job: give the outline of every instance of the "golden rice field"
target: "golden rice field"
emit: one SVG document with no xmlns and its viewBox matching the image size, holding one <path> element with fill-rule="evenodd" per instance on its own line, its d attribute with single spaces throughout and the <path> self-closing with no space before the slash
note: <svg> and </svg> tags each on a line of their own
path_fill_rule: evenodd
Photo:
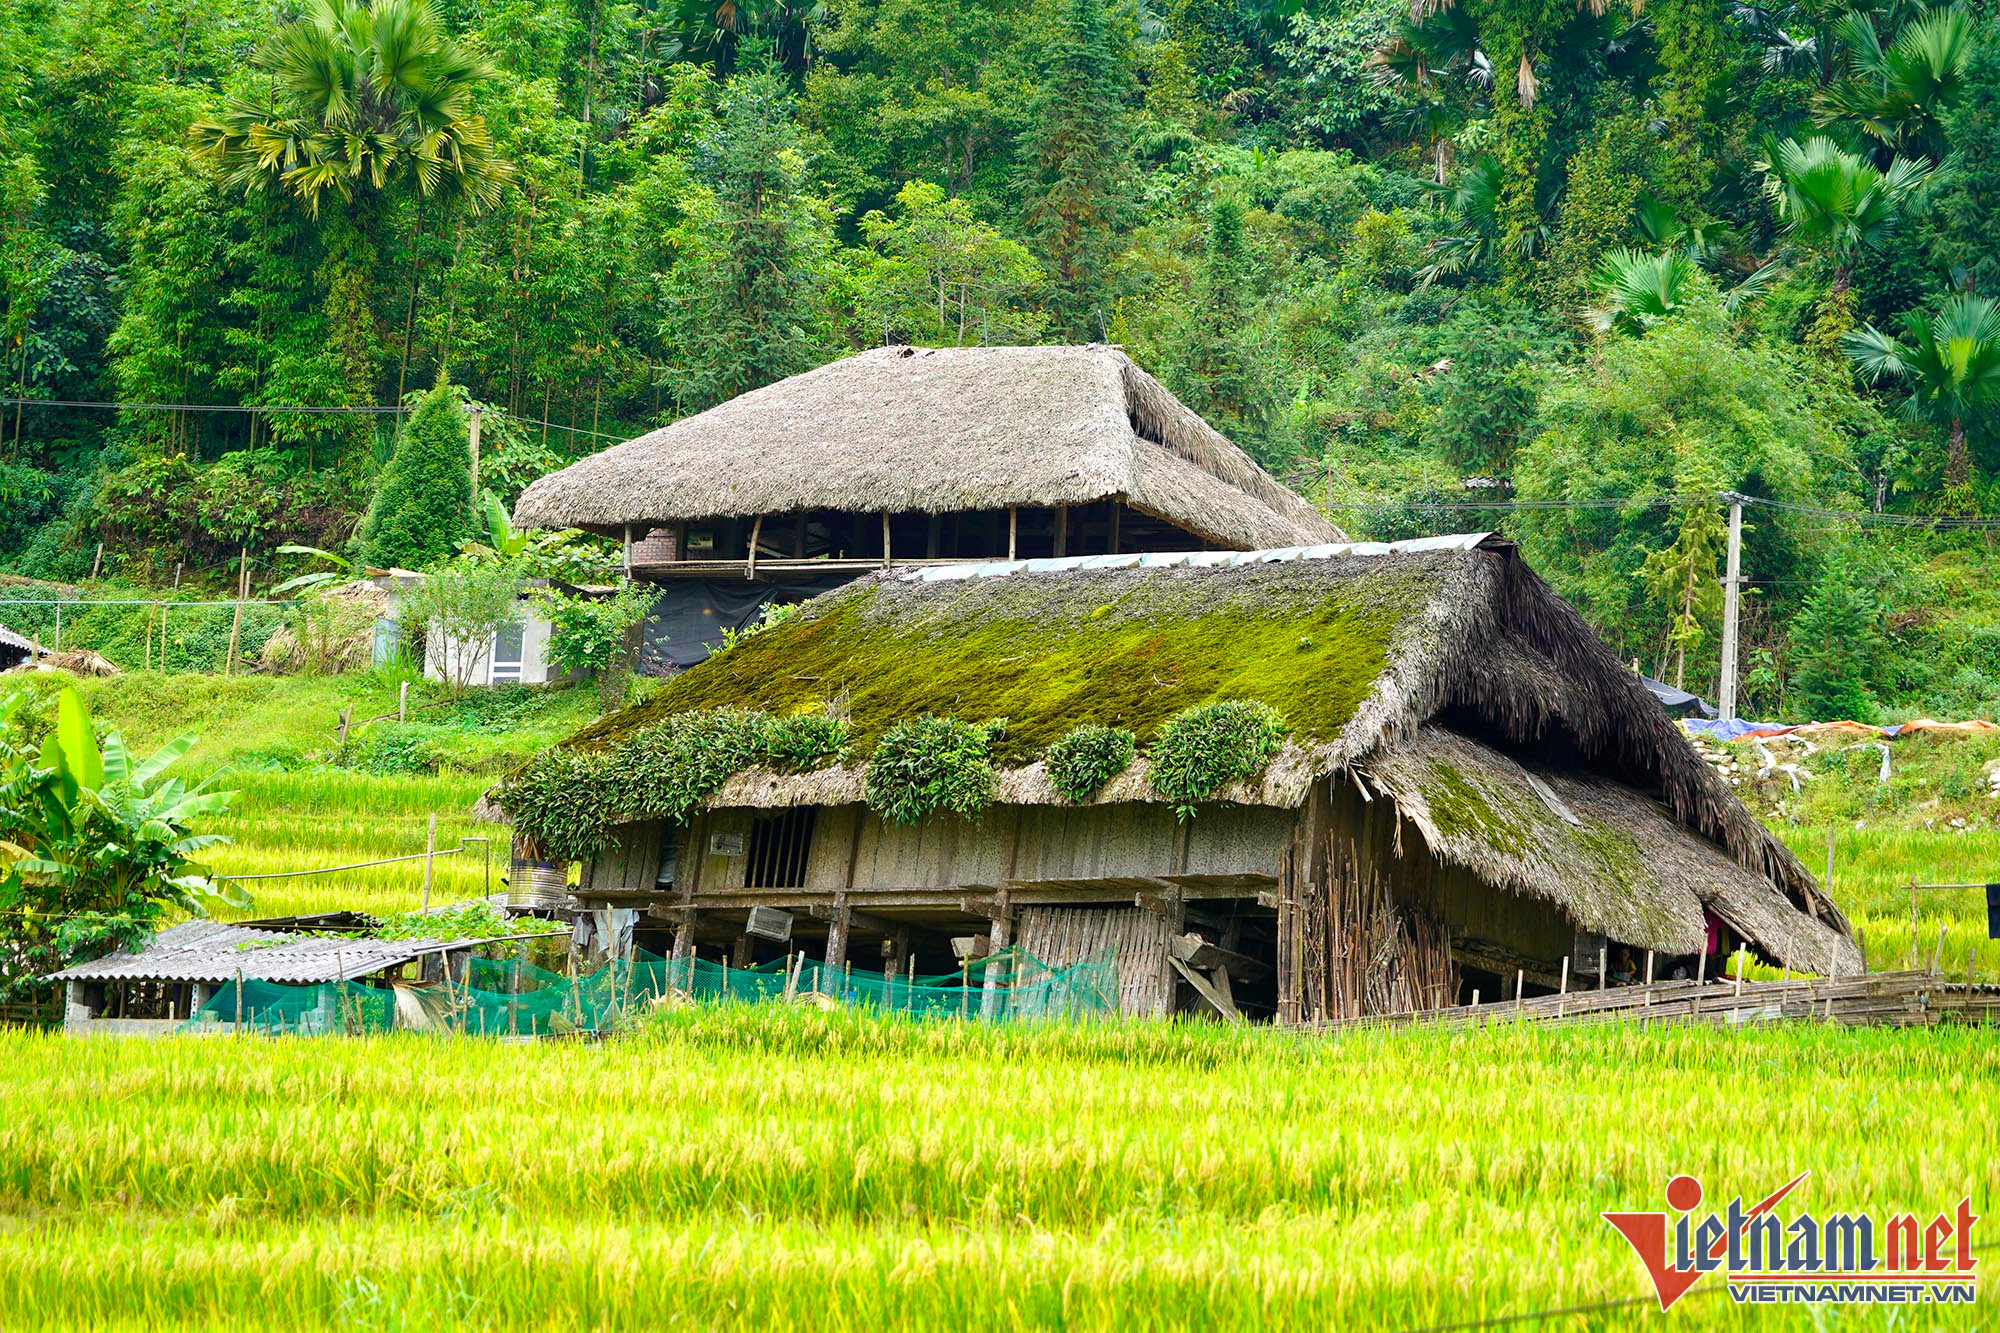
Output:
<svg viewBox="0 0 2000 1333">
<path fill-rule="evenodd" d="M 1970 830 L 1890 828 L 1836 829 L 1830 891 L 1862 936 L 1872 969 L 1891 969 L 1929 963 L 1936 954 L 1941 972 L 1962 980 L 1971 968 L 1979 980 L 2000 981 L 2000 941 L 1989 940 L 1983 884 L 2000 880 L 2000 829 L 1989 826 Z M 1827 830 L 1779 824 L 1774 829 L 1816 876 L 1826 876 Z M 1914 933 L 1909 884 L 1967 884 L 1980 886 L 1946 891 L 1919 889 Z"/>
<path fill-rule="evenodd" d="M 233 813 L 211 825 L 235 841 L 205 852 L 205 864 L 218 875 L 272 874 L 350 865 L 424 852 L 429 815 L 438 815 L 437 846 L 442 853 L 459 847 L 462 837 L 489 838 L 433 860 L 433 901 L 450 901 L 499 891 L 510 855 L 509 829 L 472 819 L 470 809 L 491 780 L 461 775 L 376 775 L 333 769 L 296 772 L 250 770 L 231 773 L 221 785 L 239 792 Z M 241 882 L 254 901 L 239 917 L 283 916 L 349 908 L 383 916 L 420 905 L 424 862 L 416 860 L 333 874 Z"/>
<path fill-rule="evenodd" d="M 1810 1168 L 1804 1203 L 1815 1208 L 1938 1209 L 1967 1193 L 1984 1206 L 2000 1186 L 2000 1044 L 1976 1030 L 1527 1030 L 1358 1032 L 1324 1039 L 1157 1024 L 1000 1029 L 760 1007 L 675 1013 L 609 1043 L 525 1046 L 408 1036 L 332 1041 L 213 1037 L 153 1041 L 0 1034 L 0 1327 L 37 1329 L 936 1328 L 1410 1328 L 1624 1299 L 1647 1291 L 1638 1264 L 1597 1213 L 1654 1206 L 1673 1172 L 1698 1174 L 1713 1192 L 1763 1191 Z M 1751 1312 L 1699 1289 L 1666 1318 L 1632 1304 L 1512 1326 L 1538 1328 L 1888 1329 L 1994 1327 L 1989 1303 L 1935 1318 L 1922 1311 Z"/>
</svg>

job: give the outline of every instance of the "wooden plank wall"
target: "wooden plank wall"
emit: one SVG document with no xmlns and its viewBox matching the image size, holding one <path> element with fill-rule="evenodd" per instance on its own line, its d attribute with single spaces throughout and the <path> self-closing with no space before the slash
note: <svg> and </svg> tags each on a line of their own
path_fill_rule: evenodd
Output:
<svg viewBox="0 0 2000 1333">
<path fill-rule="evenodd" d="M 657 821 L 618 826 L 607 843 L 589 862 L 580 878 L 580 888 L 584 894 L 622 894 L 651 892 L 658 872 L 662 823 Z"/>
<path fill-rule="evenodd" d="M 1117 965 L 1119 1011 L 1127 1016 L 1158 1016 L 1168 1013 L 1172 995 L 1166 952 L 1169 926 L 1160 915 L 1132 908 L 1085 909 L 1069 908 L 1023 908 L 1019 917 L 1018 943 L 1029 954 L 1052 967 L 1066 967 L 1115 949 Z"/>
<path fill-rule="evenodd" d="M 803 888 L 817 892 L 935 887 L 942 893 L 1011 881 L 1134 879 L 1175 875 L 1272 875 L 1295 820 L 1292 811 L 1255 807 L 1208 807 L 1182 824 L 1164 804 L 1125 803 L 1090 807 L 994 807 L 977 823 L 944 817 L 909 826 L 890 825 L 857 804 L 819 809 Z M 693 876 L 706 892 L 740 889 L 745 884 L 751 824 L 766 811 L 734 808 L 706 811 L 683 852 L 682 877 Z M 660 824 L 625 825 L 588 869 L 585 890 L 611 893 L 649 890 L 658 862 Z"/>
<path fill-rule="evenodd" d="M 930 820 L 913 826 L 892 826 L 856 807 L 822 811 L 817 840 L 854 849 L 852 886 L 858 889 L 995 884 L 1004 881 L 1062 881 L 1190 875 L 1272 874 L 1293 822 L 1293 812 L 1259 807 L 1206 807 L 1191 822 L 1179 823 L 1168 806 L 1140 803 L 1082 807 L 995 807 L 976 825 L 955 819 Z M 810 887 L 844 887 L 845 866 L 816 847 Z M 854 840 L 854 818 L 860 821 L 858 844 Z"/>
</svg>

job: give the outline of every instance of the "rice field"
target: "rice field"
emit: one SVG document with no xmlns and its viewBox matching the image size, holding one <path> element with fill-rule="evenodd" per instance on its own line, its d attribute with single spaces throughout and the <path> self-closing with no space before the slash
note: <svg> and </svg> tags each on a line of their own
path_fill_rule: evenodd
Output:
<svg viewBox="0 0 2000 1333">
<path fill-rule="evenodd" d="M 610 1043 L 525 1046 L 398 1036 L 330 1042 L 218 1037 L 150 1041 L 0 1034 L 0 1325 L 28 1328 L 549 1329 L 792 1326 L 820 1329 L 1047 1328 L 1408 1328 L 1630 1298 L 1647 1291 L 1637 1262 L 1597 1212 L 1658 1206 L 1665 1179 L 1689 1170 L 1717 1191 L 1762 1191 L 1810 1167 L 1805 1203 L 1817 1208 L 1932 1208 L 1996 1195 L 2000 1046 L 1976 1030 L 1527 1030 L 1360 1032 L 1322 1039 L 1155 1024 L 1011 1028 L 730 1006 L 664 1015 Z M 1915 1310 L 1748 1311 L 1698 1291 L 1670 1316 L 1687 1328 L 1966 1328 L 1994 1322 Z M 1660 1316 L 1629 1304 L 1522 1327 L 1635 1328 Z"/>
<path fill-rule="evenodd" d="M 510 855 L 509 829 L 472 819 L 470 809 L 492 779 L 462 775 L 377 775 L 334 769 L 302 771 L 241 770 L 230 773 L 221 785 L 239 791 L 233 814 L 211 825 L 235 841 L 205 852 L 205 864 L 220 875 L 272 874 L 350 865 L 424 852 L 429 815 L 438 815 L 437 846 L 442 853 L 459 847 L 461 838 L 484 837 L 491 841 L 433 859 L 432 902 L 451 901 L 499 891 Z M 349 909 L 385 916 L 419 906 L 423 890 L 423 861 L 416 860 L 333 874 L 241 882 L 252 898 L 252 907 L 229 915 L 250 918 Z"/>
<path fill-rule="evenodd" d="M 1989 940 L 1983 884 L 2000 880 L 2000 828 L 1989 826 L 1957 831 L 1947 828 L 1839 828 L 1834 831 L 1831 893 L 1861 934 L 1872 969 L 1892 969 L 1928 963 L 1937 954 L 1939 970 L 1950 977 L 2000 981 L 2000 941 Z M 1779 824 L 1774 829 L 1816 876 L 1826 877 L 1828 830 Z M 1968 884 L 1976 887 L 1947 890 L 1919 889 L 1913 932 L 1910 885 L 1917 884 Z"/>
</svg>

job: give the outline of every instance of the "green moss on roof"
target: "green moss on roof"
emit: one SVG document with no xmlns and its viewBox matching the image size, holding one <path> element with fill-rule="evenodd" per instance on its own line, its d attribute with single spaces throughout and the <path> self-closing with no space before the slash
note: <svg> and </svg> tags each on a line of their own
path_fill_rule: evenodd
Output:
<svg viewBox="0 0 2000 1333">
<path fill-rule="evenodd" d="M 682 711 L 728 707 L 757 709 L 781 715 L 834 709 L 852 719 L 854 752 L 865 754 L 895 721 L 927 713 L 973 721 L 1005 717 L 1009 727 L 994 756 L 1003 766 L 1030 762 L 1060 737 L 1082 724 L 1124 727 L 1146 744 L 1165 720 L 1185 707 L 1225 699 L 1258 700 L 1281 712 L 1301 742 L 1337 736 L 1383 671 L 1396 634 L 1434 595 L 1447 567 L 1429 558 L 1299 562 L 1216 570 L 1103 571 L 920 583 L 872 579 L 822 598 L 811 610 L 665 682 L 652 698 L 581 731 L 573 743 L 594 749 Z"/>
</svg>

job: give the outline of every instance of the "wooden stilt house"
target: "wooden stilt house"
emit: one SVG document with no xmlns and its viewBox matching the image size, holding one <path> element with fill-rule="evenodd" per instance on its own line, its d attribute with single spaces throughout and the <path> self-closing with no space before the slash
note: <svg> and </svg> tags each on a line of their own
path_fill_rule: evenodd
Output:
<svg viewBox="0 0 2000 1333">
<path fill-rule="evenodd" d="M 513 518 L 524 527 L 579 528 L 622 540 L 628 572 L 659 590 L 645 634 L 642 668 L 656 675 L 700 661 L 725 630 L 753 624 L 766 605 L 797 603 L 886 566 L 1154 551 L 1238 551 L 1337 540 L 1343 534 L 1113 346 L 874 348 L 756 390 L 538 478 L 519 498 Z"/>
<path fill-rule="evenodd" d="M 959 950 L 1017 945 L 1052 966 L 1116 950 L 1121 1008 L 1138 1014 L 1212 1010 L 1294 1024 L 1433 1006 L 1600 982 L 1599 958 L 1651 954 L 1660 975 L 1709 951 L 1717 931 L 1771 963 L 1852 974 L 1863 966 L 1841 911 L 1696 754 L 1640 682 L 1502 539 L 1472 535 L 1390 544 L 1338 544 L 1243 553 L 1114 555 L 886 570 L 810 602 L 797 616 L 666 682 L 650 700 L 589 727 L 497 793 L 522 831 L 590 849 L 578 892 L 588 906 L 639 907 L 660 948 L 751 963 L 799 948 L 857 970 L 943 972 Z M 919 716 L 978 722 L 993 771 L 985 810 L 894 823 L 869 803 L 885 734 Z M 1283 745 L 1256 770 L 1193 799 L 1161 769 L 1162 740 L 1185 710 L 1226 701 L 1262 703 L 1282 718 Z M 680 768 L 621 778 L 696 719 L 743 714 L 839 718 L 842 752 L 806 772 L 682 746 Z M 1049 770 L 1049 750 L 1080 726 L 1122 727 L 1137 739 L 1134 758 L 1083 800 L 1063 796 Z"/>
</svg>

